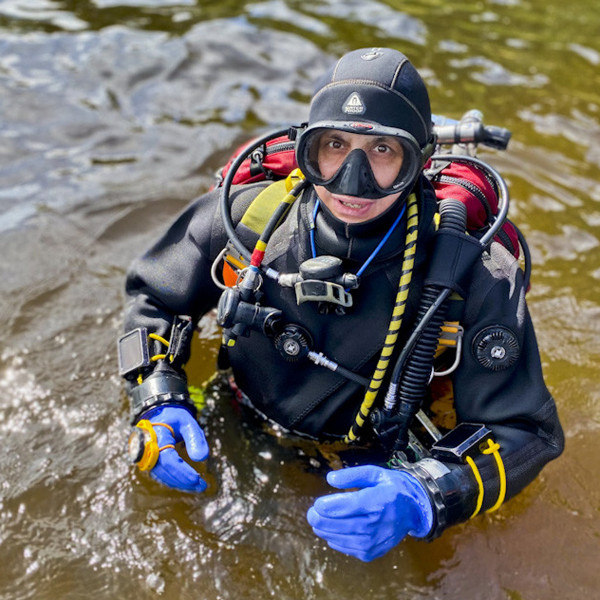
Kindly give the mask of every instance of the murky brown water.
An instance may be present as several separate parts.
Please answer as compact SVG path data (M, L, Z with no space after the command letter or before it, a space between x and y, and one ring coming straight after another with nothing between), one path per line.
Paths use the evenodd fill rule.
M212 2L201 0L3 0L0 5L0 313L3 346L0 352L0 599L152 598L227 599L251 598L320 599L343 597L430 600L565 600L599 596L600 475L595 462L600 453L600 247L600 101L598 83L600 18L595 1L498 0L454 2L389 0ZM368 565L326 549L304 522L305 509L328 488L322 477L328 449L296 444L257 429L237 415L218 386L212 387L203 419L213 454L204 470L211 486L205 495L191 496L169 490L134 472L123 458L129 410L116 375L114 348L120 326L123 279L127 265L196 193L207 188L213 172L234 144L264 128L302 120L313 79L333 57L353 47L389 44L409 54L430 83L434 111L456 118L469 108L480 108L488 121L513 130L509 152L484 154L512 185L511 215L526 233L536 262L529 302L536 325L548 383L556 397L567 437L567 452L532 485L499 512L451 530L430 545L410 540L384 558ZM198 383L212 375L219 333L209 317L195 345L193 379Z

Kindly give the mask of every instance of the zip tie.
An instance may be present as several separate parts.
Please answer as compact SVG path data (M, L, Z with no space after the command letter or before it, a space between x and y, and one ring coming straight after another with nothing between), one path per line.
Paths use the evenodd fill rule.
M475 509L469 518L471 519L475 517L479 512L481 508L483 501L485 491L482 479L478 469L473 459L467 456L466 461L471 468L475 478L478 485L478 495Z
M500 507L504 500L506 492L506 474L503 462L499 452L500 446L498 443L488 440L489 447L481 452L486 455L493 454L498 468L500 484L498 498L495 504L485 512L494 512Z
M501 506L504 501L506 492L506 474L503 462L499 452L501 446L497 443L488 438L488 448L482 450L482 454L487 455L493 454L497 465L499 476L499 490L498 497L495 504L485 512L494 512ZM474 461L471 457L466 457L466 461L472 470L478 486L478 496L475 509L470 518L475 517L479 512L483 503L484 495L485 491L482 479L478 469Z

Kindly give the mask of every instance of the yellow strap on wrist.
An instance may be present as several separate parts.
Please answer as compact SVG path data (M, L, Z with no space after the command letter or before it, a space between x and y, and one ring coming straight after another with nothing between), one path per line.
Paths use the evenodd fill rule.
M482 454L488 455L493 454L497 465L499 476L499 490L498 497L495 504L485 512L492 512L498 509L504 501L506 492L506 474L503 462L499 452L500 448L499 444L489 439L488 441L488 447L482 450ZM481 509L483 502L485 491L482 479L478 469L473 459L467 456L466 461L471 468L476 481L478 485L478 495L475 509L470 518L475 517Z
M475 509L469 518L474 518L479 512L481 508L483 502L484 494L484 489L483 482L478 469L474 461L471 457L466 457L466 462L471 468L473 472L475 478L478 485L478 495Z
M159 341L161 344L165 345L168 349L170 345L168 341L164 338L155 333L151 333L147 336L151 339ZM167 358L167 353L160 353L151 357L149 361L155 362ZM173 362L174 357L171 353L169 356L169 362Z
M490 440L488 440L489 447L482 451L483 454L493 454L498 468L499 476L499 489L498 498L495 504L485 512L492 512L498 509L504 501L506 492L506 475L503 462L499 452L500 448L499 444Z

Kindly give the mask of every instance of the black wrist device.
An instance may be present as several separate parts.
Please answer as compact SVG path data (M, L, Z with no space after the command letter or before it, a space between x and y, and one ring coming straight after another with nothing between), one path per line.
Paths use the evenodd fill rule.
M491 438L492 431L482 424L470 423L461 423L450 431L432 445L431 450L432 455L437 459L446 462L461 464L465 463L467 457L473 458L481 453L481 446Z
M149 366L151 363L149 353L147 328L138 328L128 332L119 338L117 347L118 353L119 375L122 377L137 373L142 369Z

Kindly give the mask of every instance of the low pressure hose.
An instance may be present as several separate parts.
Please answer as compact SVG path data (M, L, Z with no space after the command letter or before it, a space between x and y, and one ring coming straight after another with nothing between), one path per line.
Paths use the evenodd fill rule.
M438 344L440 332L448 306L447 300L451 292L449 288L441 287L437 285L425 285L416 321L421 325L422 330L413 347L412 354L409 347L401 354L392 376L390 390L395 396L395 390L398 390L399 402L397 415L399 427L394 450L404 450L408 444L408 431L413 419L419 410L431 378L434 357ZM466 227L466 207L462 202L452 199L446 199L439 203L440 221L439 229L464 234ZM386 407L390 410L390 401L386 397Z
M368 386L362 403L356 415L353 423L345 439L346 443L357 441L364 424L371 415L371 410L384 379L395 348L405 312L413 274L417 245L419 218L416 194L411 194L407 200L407 215L405 245L401 275L399 280L397 293L394 307L388 330L378 363Z

